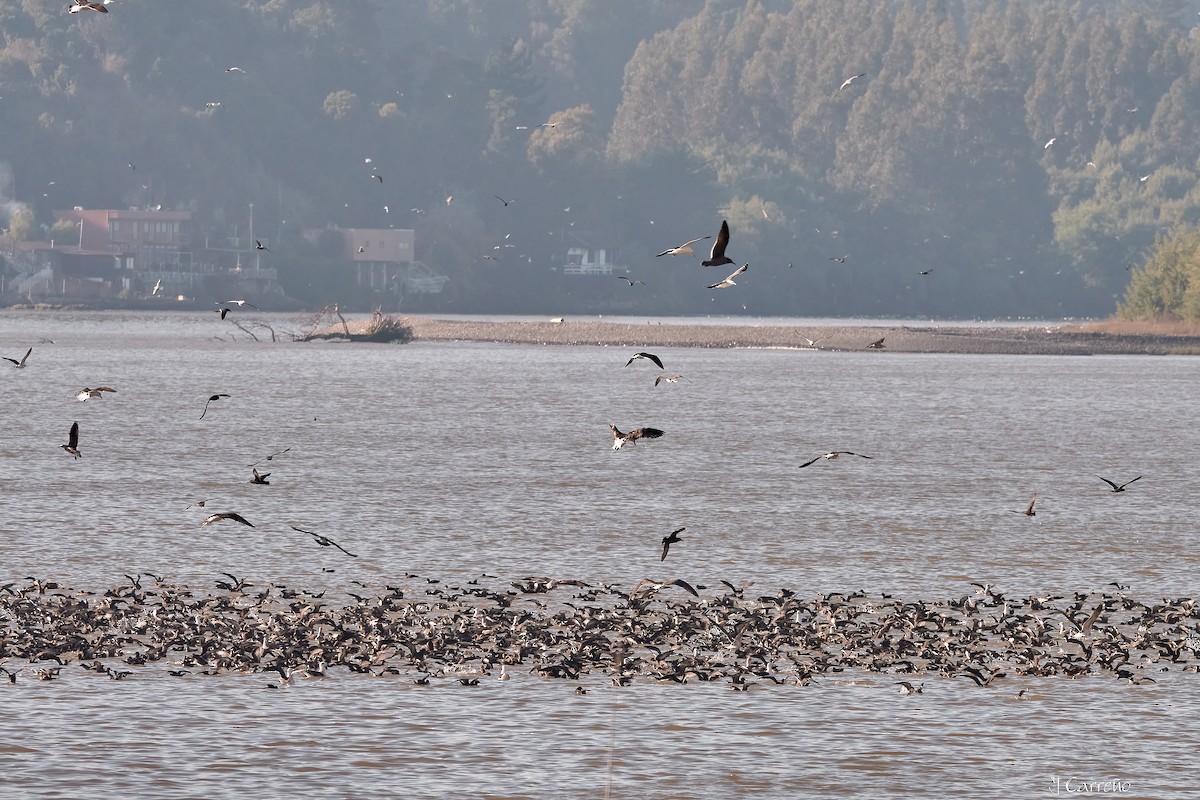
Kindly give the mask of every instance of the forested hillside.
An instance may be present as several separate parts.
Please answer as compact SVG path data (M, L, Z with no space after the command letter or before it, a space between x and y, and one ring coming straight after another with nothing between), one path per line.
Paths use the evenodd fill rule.
M1115 309L1158 236L1194 227L1200 214L1200 60L1193 3L814 0L413 0L403 3L362 0L206 0L202 3L113 0L107 13L67 13L62 3L10 0L0 3L0 225L36 239L60 208L152 206L193 210L197 236L223 237L248 224L250 205L287 291L312 304L343 299L330 252L299 237L302 228L391 226L416 229L417 257L452 278L443 293L420 301L433 310L516 312L846 314L955 316L1108 314ZM733 229L730 256L752 268L728 291L707 290L727 269L705 270L690 256L653 257L665 248L716 231L724 218ZM560 274L571 232L604 243L639 283Z

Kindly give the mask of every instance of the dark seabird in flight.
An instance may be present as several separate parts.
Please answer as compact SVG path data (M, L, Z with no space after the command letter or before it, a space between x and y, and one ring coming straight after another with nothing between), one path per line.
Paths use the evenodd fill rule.
M1034 508L1038 494L1034 494L1026 509L1022 511L1013 510L1012 513L1016 513L1031 517L1036 515Z
M850 452L852 451L833 451L817 457L799 466L798 468L804 468L813 464L820 460L835 460L842 455L850 455L868 459L873 457Z
M902 688L900 688L900 693L904 695L917 694L923 693L923 683L915 686L910 681L900 681L895 683Z
M1144 476L1139 476L1131 480L1119 485L1112 481L1101 476L1096 476L1112 487L1112 493L1125 492L1125 487L1139 480Z
M12 363L17 368L25 368L27 360L32 351L32 347L31 346L19 361L15 359L7 357L2 357L3 359Z
M638 428L626 433L622 433L614 424L610 423L610 427L614 441L612 449L619 449L627 443L634 445L639 438L655 439L664 435L664 431L650 427L646 427Z
M85 401L91 398L103 399L103 392L107 392L116 393L117 389L103 386L94 388L84 388L77 392L75 396L78 401Z
M712 238L711 234L688 241L679 246L667 249L655 256L658 257L669 255L677 255L684 254L695 255L694 251L691 246L696 243L702 241Z
M702 262L702 266L707 267L715 267L735 263L732 259L728 258L725 253L727 247L730 239L730 233L727 221L723 220L720 230L711 250L709 259Z
M830 260L839 263L844 263L848 259L848 255L844 255L840 257L830 257L829 261Z
M616 276L617 278L622 280L627 281L630 288L636 284L640 284L645 285L644 281L631 279L625 276Z
M222 398L229 398L230 394L218 393L210 396L206 402L204 409L200 418L202 420L204 417L211 402L217 401Z
M709 289L727 288L736 285L736 283L733 279L747 271L749 267L749 264L744 264L723 280L717 283L708 286Z
M76 458L80 458L81 454L77 448L78 444L79 430L78 422L76 420L71 427L69 433L68 443L60 446L60 448L71 454Z
M260 473L255 467L252 477L249 482L253 484L265 485L269 485L269 481L266 480L272 473Z
M220 315L220 319L225 319L228 314L230 310L228 307L224 307L214 310Z
M492 195L497 199L506 207L511 204L516 202L516 200L507 200L497 195Z
M662 549L660 558L660 562L665 560L671 544L682 541L678 535L678 534L686 530L684 526L673 531L667 536L662 538Z
M642 592L644 586L646 591L656 592L669 586L678 586L694 596L699 597L698 592L688 583L682 579L677 578L669 581L657 581L647 578L640 581L631 593L631 597Z
M234 521L250 527L256 527L239 514L235 512L222 512L220 513L215 513L206 518L201 524L201 526L207 526L226 519Z
M860 78L865 77L865 73L859 73L851 76L844 80L837 90L835 92L833 97L839 96L840 92L847 88L856 80Z
M273 453L258 461L246 466L251 467L255 467L265 462L272 461L275 457L290 451L291 447L287 447L282 450Z
M637 360L644 359L650 360L654 363L661 369L665 369L659 357L654 354L645 352L638 352L631 357L627 362L625 366L628 366Z
M268 248L262 244L259 240L255 239L255 249L270 252Z
M293 530L313 536L316 543L321 546L326 547L332 546L337 548L350 557L356 557L358 556L350 552L331 539L327 537L308 530L302 529L295 526L289 525Z
M886 337L882 337L867 345L867 349L885 349L884 341Z

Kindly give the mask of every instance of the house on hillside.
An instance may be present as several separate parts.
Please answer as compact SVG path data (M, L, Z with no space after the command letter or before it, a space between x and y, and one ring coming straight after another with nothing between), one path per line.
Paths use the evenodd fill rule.
M616 264L618 252L605 246L605 238L595 233L569 231L563 235L565 254L563 258L562 274L579 276L596 275L612 275L614 268L623 269Z
M439 293L450 278L435 274L431 269L414 258L415 232L410 229L341 228L336 231L342 235L343 255L352 266L354 283L358 286L382 292L403 293ZM315 240L321 231L308 231L306 236Z

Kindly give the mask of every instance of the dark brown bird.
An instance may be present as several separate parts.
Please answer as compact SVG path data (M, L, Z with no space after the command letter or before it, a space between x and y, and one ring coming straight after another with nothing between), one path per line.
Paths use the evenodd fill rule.
M200 418L199 419L203 419L211 402L217 401L222 398L230 398L229 394L220 393L211 395L206 402L204 409Z
M633 363L635 360L644 359L650 360L657 365L661 369L665 369L662 362L659 357L654 354L646 352L637 352L626 363L626 367Z
M226 519L234 521L250 527L256 527L240 515L234 512L221 512L212 514L201 523L201 526L207 526Z
M1119 485L1112 481L1101 476L1096 476L1112 487L1112 493L1125 492L1125 487L1141 479L1144 476L1139 476L1131 480Z
M614 440L612 449L620 449L625 443L635 444L638 439L642 438L653 439L661 437L664 433L662 430L650 427L645 427L634 429L627 433L622 433L614 424L610 423L610 427Z
M799 466L798 468L804 468L813 464L820 460L835 460L841 455L851 455L867 459L871 459L872 457L855 453L848 451L833 451L817 457Z
M270 252L268 248L262 244L260 240L255 240L255 249L263 251Z
M733 260L726 256L725 252L730 239L730 231L726 220L723 220L719 233L712 247L709 259L702 262L702 266L707 267L715 267L735 263Z
M325 536L316 533L311 531L299 528L295 526L289 525L293 530L313 536L315 541L318 545L326 547L331 546L335 547L350 557L358 557L350 552L334 541Z
M1026 516L1035 516L1036 514L1034 507L1037 498L1037 494L1035 494L1028 505L1028 507L1023 511L1019 511L1013 510L1012 513L1022 514Z
M249 482L253 484L265 485L269 485L269 481L266 480L272 473L260 473L255 467L252 477Z
M639 582L633 591L630 596L632 597L644 591L656 592L669 586L678 586L694 596L699 597L698 592L688 583L682 579L675 579L667 581L657 581L647 578Z
M882 337L867 345L867 349L885 349L884 341L886 337Z
M76 420L71 427L69 433L68 443L60 446L60 448L71 454L76 458L80 458L81 454L77 448L78 444L79 430L78 422Z
M667 536L662 538L662 549L660 558L660 562L665 560L671 544L682 541L678 535L678 534L686 530L684 526L673 531Z

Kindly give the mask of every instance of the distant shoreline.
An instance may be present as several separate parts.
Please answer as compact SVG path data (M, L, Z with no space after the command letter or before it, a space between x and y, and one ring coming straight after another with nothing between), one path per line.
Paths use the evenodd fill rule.
M655 347L750 348L787 348L850 351L868 351L868 345L883 337L883 349L870 352L1066 355L1119 354L1200 354L1200 335L1175 335L1132 333L1109 333L1079 328L924 326L810 326L800 329L786 326L631 323L613 323L590 319L536 322L447 320L428 317L405 317L416 341L468 341L525 344ZM815 349L805 337L816 340Z

